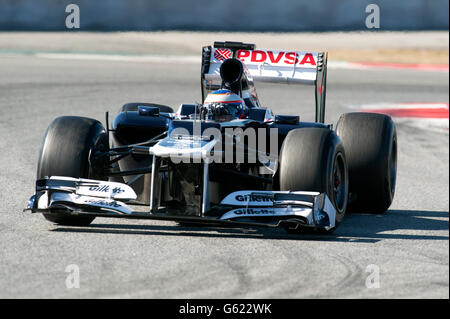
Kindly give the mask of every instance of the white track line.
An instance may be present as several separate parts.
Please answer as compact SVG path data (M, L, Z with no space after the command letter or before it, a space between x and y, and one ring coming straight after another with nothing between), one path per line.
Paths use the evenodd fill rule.
M37 53L33 55L39 58L50 59L80 60L120 61L121 62L134 62L157 63L183 63L181 64L190 63L201 63L201 57L197 56L156 55L138 55L98 54L88 54L66 53Z

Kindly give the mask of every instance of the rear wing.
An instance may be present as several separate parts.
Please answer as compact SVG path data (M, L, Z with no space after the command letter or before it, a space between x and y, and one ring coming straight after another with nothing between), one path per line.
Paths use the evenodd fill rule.
M256 81L276 83L315 85L316 115L315 120L320 123L324 123L325 113L326 83L327 71L327 52L286 51L263 49L256 50L254 44L247 44L239 42L226 42L215 42L213 46L206 46L202 48L202 67L201 72L202 94L202 101L204 101L208 90L220 88L221 80L219 70L223 61L229 58L236 58L242 61L246 67L249 75Z

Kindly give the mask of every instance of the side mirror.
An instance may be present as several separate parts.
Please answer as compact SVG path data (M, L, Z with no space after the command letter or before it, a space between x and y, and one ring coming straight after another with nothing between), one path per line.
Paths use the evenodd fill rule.
M299 123L299 116L283 115L276 115L275 118L275 123L278 124L290 124L295 125Z
M160 113L158 107L144 106L138 106L138 114L144 116L151 116L158 117Z

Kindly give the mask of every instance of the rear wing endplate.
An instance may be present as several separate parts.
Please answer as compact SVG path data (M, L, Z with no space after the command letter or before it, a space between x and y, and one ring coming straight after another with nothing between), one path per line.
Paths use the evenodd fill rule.
M254 44L247 44L239 42L230 42L215 42L213 46L206 46L202 48L202 67L201 71L202 93L202 101L204 101L208 88L214 87L215 83L220 83L220 66L224 60L234 57L243 62L254 81L291 84L306 84L315 86L316 113L316 122L324 123L325 111L326 83L327 71L327 52L285 51L265 49L256 49Z

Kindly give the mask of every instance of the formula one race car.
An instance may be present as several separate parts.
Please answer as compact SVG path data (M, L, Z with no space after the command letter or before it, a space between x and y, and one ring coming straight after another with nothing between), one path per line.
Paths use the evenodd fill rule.
M56 118L47 129L41 147L37 172L36 193L31 198L26 209L43 214L46 219L57 224L87 226L97 217L168 220L192 224L282 227L293 233L308 231L331 232L337 227L347 210L380 213L386 211L392 202L395 190L397 142L395 126L390 117L381 114L351 113L342 115L334 131L332 125L324 125L327 69L327 53L263 50L256 50L253 44L226 41L202 48L201 88L202 103L181 104L176 112L168 106L149 103L131 103L124 105L113 121L111 129L106 112L106 128L97 120L83 117L65 116ZM279 83L312 84L315 88L315 122L301 122L299 116L277 115L260 104L253 80Z

